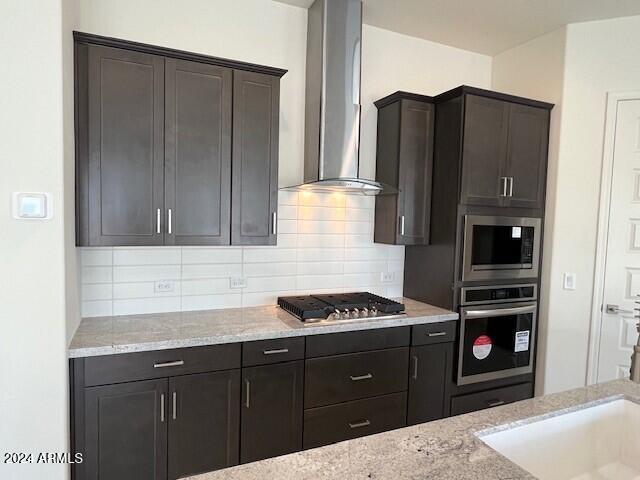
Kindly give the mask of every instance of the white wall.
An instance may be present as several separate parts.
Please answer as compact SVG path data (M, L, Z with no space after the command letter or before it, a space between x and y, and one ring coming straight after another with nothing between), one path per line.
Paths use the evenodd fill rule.
M517 86L517 93L549 100L560 98L561 108L554 130L555 137L551 160L555 162L550 172L547 220L549 228L546 241L543 296L547 295L547 303L543 305L543 350L541 354L544 392L548 393L584 385L586 380L591 308L592 301L606 100L607 92L638 89L640 85L640 16L603 21L573 24L566 27L566 40L563 48L563 32L559 31L532 42L537 48L520 47L495 57L493 87ZM576 272L578 289L570 292L562 289L562 272ZM531 73L530 63L535 71L543 71L531 81L527 78ZM559 69L561 53L564 48L564 67ZM559 95L558 82L562 82L562 94Z
M293 205L280 206L279 246L255 262L246 259L256 258L252 248L219 248L201 249L201 258L234 258L225 266L206 266L214 260L202 260L198 282L205 287L194 289L193 266L186 267L183 259L192 249L146 250L127 249L127 265L117 263L124 254L118 248L93 253L84 250L82 267L83 315L232 307L273 303L278 295L313 291L366 289L391 296L399 295L402 287L404 247L389 248L373 245L372 199L360 206L360 220L350 221L350 204L359 200L347 198L342 206L328 205L323 196L313 196ZM307 10L266 0L223 1L193 0L178 2L167 0L98 0L81 3L77 30L280 67L288 70L281 83L280 186L291 185L302 181ZM490 87L492 58L364 25L363 30L361 172L363 177L375 178L376 118L375 100L401 89L423 94L435 94L462 84ZM176 291L169 295L158 295L148 288L153 281L169 279L176 281ZM229 276L246 275L251 285L245 291L229 290ZM135 265L139 274L133 282L120 280L117 273ZM396 279L388 284L381 284L380 273L392 271ZM269 267L268 258L287 263L282 269ZM154 256L155 265L148 265L149 255ZM112 263L97 265L86 264L95 261Z
M577 357L567 358L560 363L555 356L564 352L549 351L549 341L553 342L557 336L565 337L563 317L557 317L554 310L552 322L550 315L550 303L561 286L551 272L553 259L558 255L553 245L558 182L559 149L563 104L566 26L493 57L492 88L495 90L549 102L555 105L551 115L547 184L544 255L543 259L541 297L539 320L537 379L537 394L563 389L564 386L575 385L583 380L581 373L583 358ZM557 378L564 379L565 385L558 385Z
M73 221L65 216L63 205L63 173L62 18L70 12L62 10L60 1L17 0L4 3L0 20L0 50L6 66L1 77L2 100L0 156L3 172L0 176L0 268L3 273L0 279L0 321L3 330L0 336L0 374L3 384L0 395L0 452L66 452L68 447L67 363L65 325L65 221ZM11 218L9 209L10 193L16 191L51 192L55 210L53 219L46 221L18 221ZM35 464L11 466L0 462L0 479L66 479L68 466Z

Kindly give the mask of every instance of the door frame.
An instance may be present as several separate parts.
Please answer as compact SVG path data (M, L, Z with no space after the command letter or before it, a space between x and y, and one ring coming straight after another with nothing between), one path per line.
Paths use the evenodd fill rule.
M605 275L606 271L609 225L615 146L616 123L619 103L630 100L640 100L640 90L608 92L607 97L603 148L597 235L596 251L590 329L586 384L596 384L600 355L600 349L601 329L603 318L602 308L604 297Z

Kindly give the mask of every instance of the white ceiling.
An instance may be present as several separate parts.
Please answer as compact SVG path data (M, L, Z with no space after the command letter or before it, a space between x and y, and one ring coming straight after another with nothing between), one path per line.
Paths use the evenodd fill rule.
M364 0L364 22L370 25L488 55L495 55L567 24L627 16L640 15L640 0ZM275 0L307 8L314 0Z

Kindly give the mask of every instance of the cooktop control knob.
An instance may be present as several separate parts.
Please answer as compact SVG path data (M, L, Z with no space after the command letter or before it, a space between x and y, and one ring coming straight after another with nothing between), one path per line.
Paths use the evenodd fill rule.
M378 310L377 312L377 307L373 306L372 306L370 310L370 316L377 316Z

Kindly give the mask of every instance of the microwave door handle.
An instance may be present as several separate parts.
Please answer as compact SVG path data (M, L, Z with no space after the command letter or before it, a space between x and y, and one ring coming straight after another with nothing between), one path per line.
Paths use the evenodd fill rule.
M469 310L465 312L466 318L471 318L490 317L511 315L518 314L533 313L536 309L536 305L531 305L527 306L517 307L500 309L480 310Z

